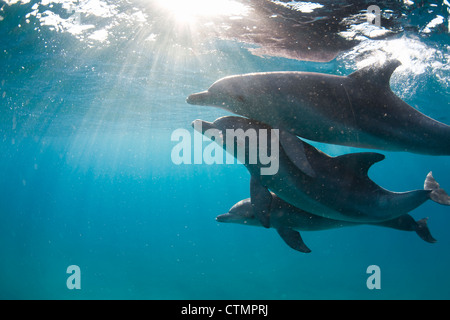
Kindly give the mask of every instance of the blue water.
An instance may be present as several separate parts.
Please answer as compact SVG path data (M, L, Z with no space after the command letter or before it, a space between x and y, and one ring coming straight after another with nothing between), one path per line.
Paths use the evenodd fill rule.
M183 128L192 131L190 124L194 119L213 120L228 113L219 109L191 106L184 102L188 95L205 89L216 80L227 75L259 71L296 70L348 74L377 55L367 53L371 45L378 45L378 52L400 58L404 66L395 73L391 85L394 91L411 105L435 119L450 124L448 45L448 33L425 36L406 32L391 39L369 40L326 63L300 61L281 57L255 56L248 51L254 45L223 39L203 39L195 36L196 29L170 20L165 24L152 23L152 10L141 1L100 1L81 2L82 24L92 26L77 32L70 23L66 5L76 1L0 1L0 298L5 299L450 299L450 209L429 201L411 213L416 220L429 216L429 229L438 242L434 244L425 243L415 233L366 226L317 232L303 232L302 237L313 253L303 254L288 248L274 230L215 222L215 217L228 211L236 202L249 196L249 174L243 165L174 165L171 159L173 130ZM383 152L388 158L371 169L370 177L381 186L394 191L420 189L428 172L432 171L441 186L450 190L450 162L448 157L435 157L401 153ZM369 290L366 285L369 265L378 265L381 270L381 290ZM66 284L69 265L78 265L81 271L81 290L69 290ZM314 143L323 151L333 155L358 151L354 149ZM61 20L48 20L49 12L53 12Z

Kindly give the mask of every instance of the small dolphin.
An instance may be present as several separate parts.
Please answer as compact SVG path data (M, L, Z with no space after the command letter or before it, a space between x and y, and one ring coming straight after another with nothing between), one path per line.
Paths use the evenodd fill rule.
M280 130L278 150L279 170L273 175L261 175L262 162L252 164L247 161L241 161L251 173L250 193L255 213L265 227L270 227L268 214L272 199L269 189L285 201L303 210L326 218L361 223L381 222L394 219L408 213L430 199L444 205L450 205L450 198L429 173L425 182L425 189L399 193L389 191L379 186L368 177L368 171L372 165L384 159L384 155L376 153L360 153L348 154L337 157L331 157L313 147L295 136ZM212 123L196 119L193 123L194 128L202 128L202 133L207 135L214 130L220 132L220 137L214 137L216 143L220 143L228 151L227 144L227 129L241 129L243 133L251 129L261 132L263 128L270 133L271 127L260 122L241 117L227 116L218 119ZM233 139L234 145L232 149L236 153L244 153L247 160L250 146L244 137ZM258 145L251 148L260 148L258 140ZM272 151L269 147L268 153Z
M292 248L303 253L308 253L312 251L305 245L299 232L297 231L315 231L361 225L362 224L329 219L314 215L297 208L284 201L271 192L272 199L269 212L270 218L270 227L275 228L284 241ZM392 228L405 231L414 231L425 241L431 243L437 242L432 236L427 225L427 219L415 221L410 215L406 214L394 219L379 223L371 223L371 225ZM263 226L254 213L250 197L237 203L230 209L228 213L217 216L216 218L217 222L234 223L255 226Z
M380 66L372 66L361 69L347 76L342 76L305 72L275 72L247 74L227 77L217 81L205 92L190 95L187 99L188 104L219 107L236 114L266 123L272 127L286 130L298 136L315 141L348 146L394 151L405 151L415 153L433 155L450 155L450 126L431 119L410 106L393 93L389 84L392 73L401 63L396 60L391 60Z

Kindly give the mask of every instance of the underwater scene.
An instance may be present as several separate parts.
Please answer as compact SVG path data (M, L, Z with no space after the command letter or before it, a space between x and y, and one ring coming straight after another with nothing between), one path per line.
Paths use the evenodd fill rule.
M297 1L243 0L0 0L0 299L283 300L344 299L450 299L450 196L450 126L449 1L403 0L388 1L334 0Z

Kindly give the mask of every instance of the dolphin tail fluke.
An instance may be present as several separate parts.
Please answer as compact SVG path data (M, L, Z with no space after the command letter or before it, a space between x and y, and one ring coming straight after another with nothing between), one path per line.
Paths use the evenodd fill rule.
M375 223L372 224L374 225L391 228L404 231L415 231L420 238L425 241L429 243L433 243L438 242L432 236L427 224L428 218L425 218L418 221L415 221L413 217L408 214L406 214L397 218L381 222Z
M438 241L437 240L433 238L429 229L427 223L428 218L424 218L416 222L416 226L415 230L419 237L425 241L429 243L435 243Z
M429 190L431 191L430 196L431 199L436 202L440 204L450 206L450 197L446 192L445 190L441 188L439 184L434 178L432 174L432 172L430 172L427 176L424 184L424 188L425 190Z
M290 228L286 227L282 227L277 229L277 232L286 243L288 245L293 249L303 253L310 253L311 251L305 244L302 239L300 233Z

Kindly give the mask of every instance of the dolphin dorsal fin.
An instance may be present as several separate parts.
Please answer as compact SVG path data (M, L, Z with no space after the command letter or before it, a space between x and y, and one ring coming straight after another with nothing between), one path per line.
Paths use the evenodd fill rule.
M369 66L356 71L349 75L348 77L362 82L363 83L369 83L384 87L390 87L389 82L390 84L390 79L393 73L401 64L400 60L393 59L395 60L389 60L384 63L380 65L373 66Z
M378 153L366 152L364 153L359 153L347 154L337 157L336 156L336 160L340 161L341 165L351 171L355 174L361 177L367 177L369 169L376 163L381 161L385 159L385 155Z
M283 149L285 153L294 165L307 175L313 178L316 177L316 173L309 162L305 150L304 145L302 140L295 135L288 132L284 130L279 130L279 138L280 144Z

